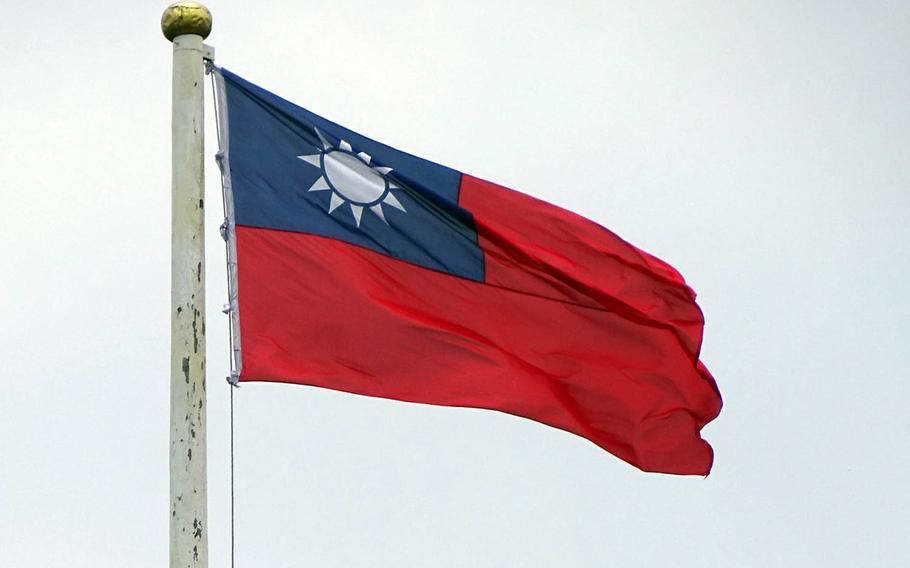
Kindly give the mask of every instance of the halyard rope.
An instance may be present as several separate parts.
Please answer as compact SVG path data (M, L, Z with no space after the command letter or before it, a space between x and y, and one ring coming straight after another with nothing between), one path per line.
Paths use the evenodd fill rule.
M234 390L237 386L234 381L233 334L233 325L228 325L229 336L229 366L231 373L227 380L230 394L230 485L230 567L234 568L235 562L235 495L234 472L235 468L234 461ZM210 61L206 61L206 73L210 75L211 79L213 105L215 114L216 137L220 154L223 150L221 137L219 116L213 65ZM226 274L229 282L231 277L228 250L229 244L226 233L222 233L225 243ZM227 209L225 200L224 173L219 162L219 170L221 171L222 203L225 216L225 224L227 224ZM229 310L227 316L232 317Z

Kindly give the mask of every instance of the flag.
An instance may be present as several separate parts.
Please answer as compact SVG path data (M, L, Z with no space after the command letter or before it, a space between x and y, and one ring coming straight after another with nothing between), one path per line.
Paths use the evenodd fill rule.
M386 146L305 110L223 69L215 69L226 218L222 231L228 242L234 370L236 380L294 383L410 402L491 409L527 418L577 434L642 470L680 474L708 474L714 452L699 431L720 412L721 399L714 380L699 358L704 319L693 292L674 268L628 243L596 223L545 202Z

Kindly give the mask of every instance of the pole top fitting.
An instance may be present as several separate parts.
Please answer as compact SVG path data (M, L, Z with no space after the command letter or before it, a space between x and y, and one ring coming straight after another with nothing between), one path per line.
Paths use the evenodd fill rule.
M161 28L164 35L168 40L173 41L178 35L192 34L200 36L204 39L210 34L212 26L212 14L204 5L190 1L180 1L171 5L163 12L161 20Z

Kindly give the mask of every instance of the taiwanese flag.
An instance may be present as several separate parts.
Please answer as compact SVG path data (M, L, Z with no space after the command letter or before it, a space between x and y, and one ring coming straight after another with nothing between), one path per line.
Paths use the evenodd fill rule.
M712 376L698 360L704 321L693 292L674 269L585 218L517 192L396 150L328 121L222 69L215 69L226 215L223 232L228 241L235 379L311 385L371 396L431 404L492 409L528 418L577 434L642 470L680 474L708 474L714 453L699 431L720 412L721 398Z

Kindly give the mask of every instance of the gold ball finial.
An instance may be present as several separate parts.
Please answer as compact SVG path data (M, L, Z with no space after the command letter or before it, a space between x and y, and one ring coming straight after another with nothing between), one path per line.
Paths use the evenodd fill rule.
M204 40L212 30L212 16L209 10L201 4L189 1L181 1L171 5L163 12L161 20L161 28L164 35L168 40L173 41L178 35L191 34L200 35Z

